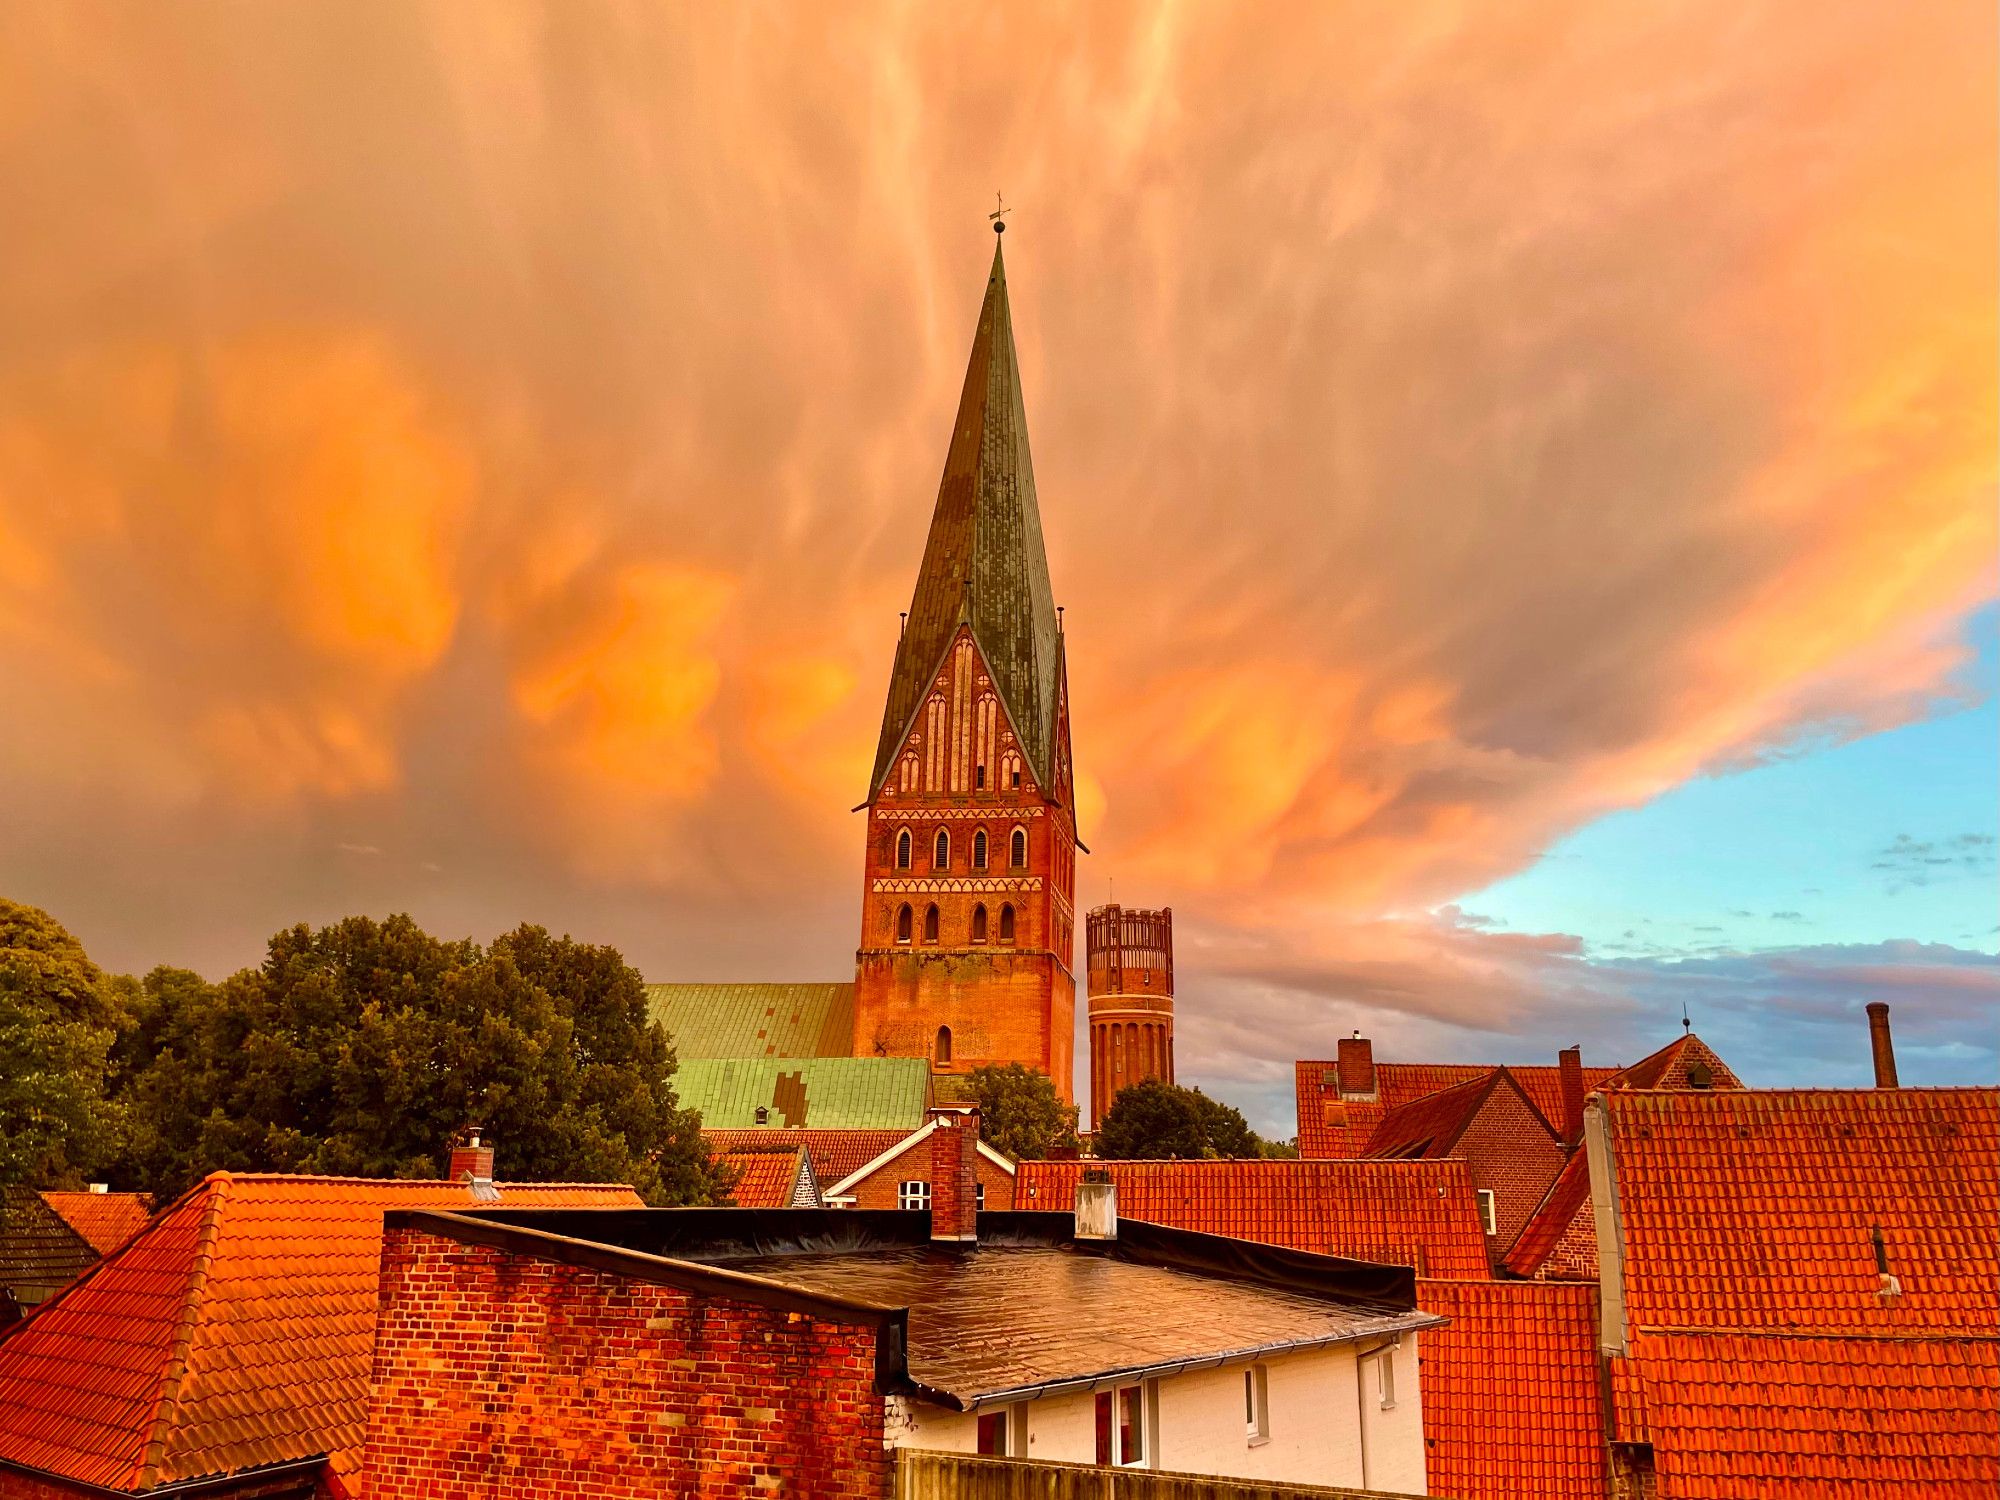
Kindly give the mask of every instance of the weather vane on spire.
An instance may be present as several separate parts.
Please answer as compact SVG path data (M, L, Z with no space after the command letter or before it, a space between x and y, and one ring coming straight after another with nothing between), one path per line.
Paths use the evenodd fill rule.
M996 210L987 216L993 223L995 234L1003 234L1006 228L1003 216L1013 210L1004 206L1004 201L1000 192L996 191Z

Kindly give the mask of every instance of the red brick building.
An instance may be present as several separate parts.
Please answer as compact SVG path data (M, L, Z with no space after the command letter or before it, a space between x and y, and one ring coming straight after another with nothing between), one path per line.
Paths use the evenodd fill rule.
M973 1110L939 1108L923 1127L894 1143L832 1185L825 1195L830 1206L870 1209L931 1209L935 1198L934 1182L939 1168L955 1174L960 1166L955 1151L941 1151L946 1143L938 1132L968 1132L974 1137L975 1153L971 1162L974 1204L977 1211L1001 1211L1016 1208L1016 1163L978 1138L980 1116Z
M1174 993L1172 909L1153 911L1129 910L1113 904L1092 910L1086 918L1086 936L1091 1122L1100 1126L1119 1090L1148 1079L1174 1083L1173 1019Z

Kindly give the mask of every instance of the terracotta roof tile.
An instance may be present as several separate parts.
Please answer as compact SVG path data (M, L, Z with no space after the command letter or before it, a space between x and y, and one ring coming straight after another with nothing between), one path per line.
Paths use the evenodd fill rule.
M1326 1081L1337 1074L1337 1063L1325 1060L1300 1060L1294 1065L1300 1155L1320 1159L1341 1159L1360 1155L1386 1114L1430 1095L1490 1077L1498 1065L1375 1063L1377 1098L1336 1098ZM1552 1065L1521 1065L1508 1068L1545 1121L1555 1126L1561 1119L1560 1069ZM1620 1071L1610 1067L1587 1067L1583 1070L1586 1089L1600 1088Z
M336 1474L353 1472L364 1437L383 1211L470 1205L468 1184L217 1174L207 1179L26 1321L0 1335L0 1459L124 1491L327 1453ZM599 1185L501 1185L501 1206L639 1206L630 1188Z
M2000 1343L1987 1339L1884 1339L1701 1334L1648 1338L1642 1364L1652 1402L1650 1427L1660 1500L1767 1500L1772 1497L1864 1496L1871 1500L1987 1500L2000 1490Z
M909 1130L866 1130L754 1128L705 1130L702 1136L712 1154L800 1146L809 1152L813 1169L822 1192L909 1137Z
M6 1189L0 1200L0 1287L9 1290L23 1307L36 1305L93 1264L99 1256L86 1239L58 1215L40 1195L24 1188Z
M795 1206L795 1195L801 1172L811 1173L810 1161L804 1147L749 1149L722 1153L718 1158L737 1175L729 1200L738 1208L771 1208Z
M1422 1334L1418 1341L1429 1491L1471 1500L1594 1500L1609 1494L1599 1389L1594 1286L1537 1282L1477 1282L1419 1279L1418 1306L1451 1319L1451 1325Z
M1490 1276L1485 1239L1464 1162L1227 1160L1223 1161L1163 1161L1021 1162L1016 1172L1016 1209L1073 1211L1077 1178L1086 1167L1108 1170L1116 1184L1120 1217L1328 1254L1416 1267L1420 1274L1485 1280Z
M1845 1090L1603 1093L1623 1232L1628 1317L1635 1326L1869 1332L1992 1331L2000 1320L2000 1240L1993 1207L2000 1199L2000 1091L1988 1089L1871 1089ZM1871 1235L1882 1233L1889 1271L1901 1282L1901 1296L1883 1298Z
M115 1249L146 1223L152 1213L150 1195L134 1193L43 1192L42 1199L101 1255Z

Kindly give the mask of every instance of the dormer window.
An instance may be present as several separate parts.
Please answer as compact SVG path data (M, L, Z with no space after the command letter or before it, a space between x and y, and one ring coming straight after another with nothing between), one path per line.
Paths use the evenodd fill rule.
M754 1125L761 1127L769 1124L769 1107L759 1106L754 1110Z

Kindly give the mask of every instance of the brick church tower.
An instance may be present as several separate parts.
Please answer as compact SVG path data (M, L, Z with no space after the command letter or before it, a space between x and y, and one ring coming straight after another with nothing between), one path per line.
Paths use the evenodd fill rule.
M1119 1090L1152 1077L1174 1083L1172 911L1126 909L1114 904L1092 910L1086 917L1087 978L1091 1116L1093 1128L1100 1127Z
M936 1072L964 1072L985 1063L1018 1062L1047 1072L1066 1101L1073 1094L1075 826L1063 638L1053 600L1036 498L1003 262L997 243L915 592L896 653L870 789L853 1040L856 1056L928 1056Z

